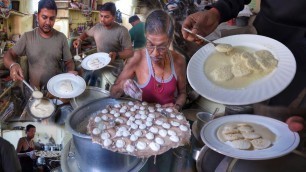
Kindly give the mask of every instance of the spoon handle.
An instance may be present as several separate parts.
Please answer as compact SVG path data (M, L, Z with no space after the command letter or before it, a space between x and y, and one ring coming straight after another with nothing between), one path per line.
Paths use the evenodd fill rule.
M192 31L186 28L184 28L182 29L186 31L191 34L192 34L201 39L209 43L212 43L215 47L217 44L205 38L200 35L193 33L192 32Z
M213 113L211 117L211 121L212 120L215 118L216 114L219 110L218 106Z
M35 90L24 80L22 80L25 85L33 92Z

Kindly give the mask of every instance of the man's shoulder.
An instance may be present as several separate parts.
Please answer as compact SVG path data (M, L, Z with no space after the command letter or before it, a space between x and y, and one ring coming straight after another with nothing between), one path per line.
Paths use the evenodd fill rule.
M67 38L65 34L55 29L54 28L53 32L55 36L61 37L66 39Z
M38 31L38 28L34 28L33 30L25 32L24 33L25 36L29 36L34 37L34 34L35 36Z
M128 31L128 29L122 25L118 24L119 23L114 23L114 27L113 28L120 30Z

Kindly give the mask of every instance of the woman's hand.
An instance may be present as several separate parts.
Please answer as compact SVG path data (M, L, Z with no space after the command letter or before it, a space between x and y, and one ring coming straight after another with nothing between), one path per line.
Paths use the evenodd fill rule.
M142 90L139 88L138 87L135 82L134 80L130 79L129 79L125 81L123 85L123 89L126 95L127 95L133 98L141 101L142 99Z
M168 103L161 106L164 108L171 107L173 107L176 105L173 103Z
M289 117L286 121L286 123L287 123L290 130L294 132L297 132L303 130L305 126L305 122L303 118L299 116L291 116L293 117Z
M35 150L25 153L32 159L36 159L35 151L36 152Z

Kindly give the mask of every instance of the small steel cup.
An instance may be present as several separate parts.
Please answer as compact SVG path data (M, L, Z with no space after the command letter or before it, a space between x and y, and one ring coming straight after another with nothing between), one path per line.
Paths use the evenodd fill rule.
M200 112L196 114L197 118L197 127L198 131L201 131L202 127L208 122L211 120L212 114L208 112Z

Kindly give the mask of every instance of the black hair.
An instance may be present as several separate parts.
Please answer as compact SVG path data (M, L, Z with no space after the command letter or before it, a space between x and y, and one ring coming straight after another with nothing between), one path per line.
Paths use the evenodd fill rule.
M171 17L165 11L161 10L153 10L148 16L145 23L145 33L154 34L167 34L168 36L171 40L173 39L174 31L174 25Z
M29 123L26 127L26 132L27 132L32 128L36 128L34 125L30 124Z
M57 15L57 6L54 0L40 0L38 3L38 13L40 13L41 9L46 8L49 10L55 10L55 11Z
M100 11L109 11L114 17L116 14L116 7L114 3L112 2L108 2L104 4L103 4L99 10Z
M130 17L128 22L130 23L134 22L138 20L140 20L140 18L136 15L134 15Z

